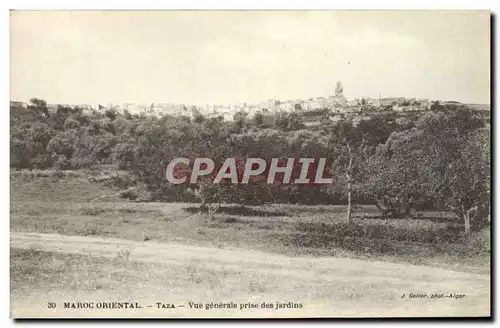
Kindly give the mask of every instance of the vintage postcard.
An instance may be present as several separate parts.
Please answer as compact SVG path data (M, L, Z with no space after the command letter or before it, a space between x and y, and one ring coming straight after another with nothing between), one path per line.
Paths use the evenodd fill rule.
M491 317L491 210L490 11L86 11L10 11L10 314L12 318L358 318Z

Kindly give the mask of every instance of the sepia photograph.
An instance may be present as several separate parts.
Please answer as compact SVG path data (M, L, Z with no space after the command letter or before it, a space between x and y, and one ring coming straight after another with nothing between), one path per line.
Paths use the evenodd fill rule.
M491 212L491 38L492 12L484 10L11 10L9 15L10 59L10 263L10 317L14 319L53 318L216 318L221 319L244 318L492 318Z

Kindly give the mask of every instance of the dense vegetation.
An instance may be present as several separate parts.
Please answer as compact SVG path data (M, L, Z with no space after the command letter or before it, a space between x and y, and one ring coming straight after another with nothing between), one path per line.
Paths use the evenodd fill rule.
M36 100L27 108L11 108L11 167L66 170L87 167L97 164L112 164L132 173L136 181L146 186L157 200L180 201L193 196L185 192L191 185L173 186L165 180L165 168L172 159L179 157L208 157L220 164L229 156L243 160L250 157L273 158L305 157L326 158L335 181L330 185L313 187L308 185L259 184L237 185L225 183L214 185L202 180L195 187L204 201L260 204L268 202L314 204L348 204L348 223L351 215L351 203L374 203L387 215L403 217L414 215L413 210L419 207L451 210L463 221L466 230L483 228L489 217L490 195L490 124L476 111L457 106L443 106L415 117L396 117L394 113L373 115L370 119L355 124L348 118L335 123L329 122L325 113L318 113L323 124L307 130L302 122L311 118L297 113L259 114L250 119L243 113L236 113L233 121L228 122L220 119L208 119L198 114L194 118L166 116L160 118L118 113L113 111L83 115L81 109L59 108L57 113L49 114L44 101Z

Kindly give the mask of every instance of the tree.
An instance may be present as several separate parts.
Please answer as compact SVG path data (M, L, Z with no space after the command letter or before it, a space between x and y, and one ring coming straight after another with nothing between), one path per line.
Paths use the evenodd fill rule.
M264 119L262 114L261 113L257 113L253 116L252 121L253 125L257 127L260 127L263 123Z
M47 151L54 154L60 155L64 155L66 159L70 159L75 151L75 140L79 140L78 131L74 130L70 130L68 131L63 131L54 136L47 145Z
M71 117L68 117L65 122L64 125L64 129L67 130L79 128L80 124L78 121Z
M128 120L132 120L132 116L130 112L126 109L124 109L123 113L123 117Z
M41 108L42 107L47 107L47 105L46 101L41 99L36 98L32 98L31 97L30 102L32 105L32 106Z
M105 112L106 117L108 117L111 121L112 119L112 121L116 119L117 115L116 111L112 109L107 109Z
M366 197L374 198L383 215L389 215L400 218L412 215L412 209L415 203L428 195L424 192L433 188L429 185L438 178L433 175L434 170L424 170L435 164L430 162L430 157L425 155L429 152L420 147L419 139L422 131L411 129L401 132L394 132L388 139L386 143L378 146L374 155L370 157L365 167L366 172L363 187Z
M112 134L108 132L103 132L94 138L94 142L93 143L89 154L91 159L93 163L103 163L109 160L112 156L114 147L117 145L117 138Z
M280 129L284 131L291 131L298 130L304 128L304 124L301 121L297 113L291 112L293 113L280 113L276 114L275 121L275 126Z
M489 128L484 128L468 135L461 139L462 146L458 157L450 163L446 182L447 186L444 190L445 204L460 217L463 218L464 224L465 234L469 234L471 229L478 230L486 225L490 209L490 138Z
M31 107L39 111L46 116L48 116L48 110L46 101L38 98L31 98L30 101Z
M477 230L483 226L489 213L490 156L489 151L489 145L490 135L489 128L476 112L463 107L452 106L449 110L438 113L431 113L420 118L417 123L417 128L423 130L425 137L423 141L430 146L429 152L437 162L432 168L436 171L435 185L432 190L436 199L454 212L458 217L464 219L464 232L468 235L471 229Z
M471 228L478 229L483 226L489 212L489 170L490 166L489 151L489 131L473 112L465 110L425 114L419 119L415 127L392 133L385 144L379 145L376 155L371 160L364 189L376 198L383 201L382 206L388 211L399 215L406 214L417 202L431 202L438 206L442 206L453 211L464 223L464 232L469 235Z
M197 124L201 124L207 119L201 114L198 113L194 115L193 120L192 118L193 123Z
M334 164L332 168L339 176L343 176L344 179L340 178L335 182L341 186L335 186L334 189L340 188L347 195L347 208L346 219L348 223L352 223L352 203L353 193L358 189L356 185L359 181L361 176L361 169L364 159L368 152L365 146L366 142L366 136L349 121L344 121L338 123L332 132L332 138L329 143L334 147L333 151L336 155Z
M129 170L133 171L133 166L135 162L135 157L134 159L135 153L134 146L132 142L128 142L122 141L115 146L112 151L111 156L112 162L118 164L118 167L123 170Z
M37 167L43 167L50 166L50 159L46 155L46 147L53 136L53 132L46 123L38 122L22 125L15 124L11 125L11 137L10 141L11 147L11 166L24 168Z
M243 121L247 118L248 114L248 113L242 110L241 110L237 112L233 115L233 120L236 121L243 120Z
M375 147L386 142L387 139L391 134L393 132L399 128L398 124L388 116L377 115L367 120L361 120L358 125L357 129L361 135L365 137L366 144L370 146Z

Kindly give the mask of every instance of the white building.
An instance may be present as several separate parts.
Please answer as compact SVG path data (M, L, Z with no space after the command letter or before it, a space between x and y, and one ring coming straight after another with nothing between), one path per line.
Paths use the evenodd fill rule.
M13 107L27 108L28 106L28 104L24 102L16 101L10 101L10 106Z
M359 105L359 102L356 100L350 100L352 101L347 101L346 104L346 106L350 107L354 107Z
M321 107L318 101L313 99L308 99L310 100L303 101L302 104L302 110L307 110L307 111L319 109Z
M279 108L281 111L288 112L293 112L294 110L294 105L292 101L284 101L279 104Z

